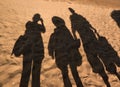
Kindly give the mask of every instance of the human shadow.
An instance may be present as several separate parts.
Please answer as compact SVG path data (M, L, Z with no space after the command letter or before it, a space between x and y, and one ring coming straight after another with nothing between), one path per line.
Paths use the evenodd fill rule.
M118 72L117 74L116 64L119 68L120 66L120 58L117 53L113 48L109 42L107 41L106 37L102 36L100 36L96 31L96 33L98 37L98 47L99 45L98 50L97 48L99 58L101 59L104 64L106 69L108 72L117 76L120 81L120 75Z
M92 27L92 26L86 19L86 18L81 15L76 13L75 10L74 10L71 8L69 8L69 11L73 14L71 15L70 16L71 26L72 32L74 36L74 38L77 38L76 33L77 31L79 35L79 37L80 37L83 44L83 47L87 57L87 59L90 64L92 68L92 70L94 73L98 73L102 78L107 87L110 87L110 84L108 80L108 77L104 69L104 67L101 61L98 56L98 51L97 53L98 49L97 51L98 43L98 41L96 35L95 36L96 29Z
M48 51L50 56L52 56L53 60L55 57L55 61L57 66L61 71L63 79L64 85L64 87L72 87L72 85L69 78L68 73L68 64L70 68L74 79L76 83L77 87L83 87L83 85L80 78L77 70L77 66L80 66L82 62L82 58L81 54L80 54L78 49L80 46L80 40L78 39L74 39L71 34L67 27L66 27L65 23L63 19L57 16L53 16L52 19L53 24L57 27L55 28L53 33L51 34L48 45Z
M111 12L111 16L117 24L120 29L120 10L114 10Z
M40 81L41 65L42 61L44 57L44 46L42 37L41 33L45 33L46 30L44 25L43 20L40 15L41 14L36 13L36 15L35 13L32 19L32 21L28 21L25 26L26 28L25 32L22 36L22 38L20 42L18 40L17 45L23 46L21 47L18 46L19 49L16 49L16 51L23 55L23 60L22 73L20 82L20 86L18 87L28 87L28 83L30 78L30 74L32 73L32 87L40 87ZM39 22L40 20L41 24L37 22ZM24 43L19 43L22 42ZM16 45L15 47L17 47Z

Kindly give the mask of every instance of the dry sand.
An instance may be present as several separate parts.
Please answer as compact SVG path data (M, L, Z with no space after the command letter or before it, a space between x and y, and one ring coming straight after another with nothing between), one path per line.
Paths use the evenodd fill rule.
M120 57L120 29L117 25L115 21L110 17L111 12L116 9L120 9L120 7L118 3L120 4L119 0L114 1L113 3L112 0L82 0L78 2L76 2L73 0L43 0L45 1L39 0L1 0L0 3L0 87L19 87L19 83L21 74L22 66L22 57L18 58L14 57L15 56L10 56L12 48L15 42L19 35L23 34L25 29L25 23L29 20L31 20L32 16L36 13L40 13L43 18L45 25L46 29L47 29L46 33L42 35L43 37L45 48L45 56L44 60L42 64L41 81L41 87L63 87L62 76L59 70L52 59L48 54L47 47L50 34L53 32L54 26L51 21L52 16L57 16L61 17L65 20L66 24L69 29L71 28L69 17L70 16L70 12L68 11L68 7L72 7L77 13L82 15L90 22L93 27L95 27L99 34L105 36L109 42L118 54ZM78 69L80 77L84 86L85 87L105 87L105 85L101 77L97 74L93 73L91 68L87 60L84 52L82 47L81 45L80 51L82 55L83 60L82 64ZM117 77L106 72L109 77L109 81L111 85L111 87L120 87L120 82L117 78ZM76 86L70 71L69 73L70 75L70 80L72 81L73 87L77 87ZM117 67L119 73L120 73L120 69ZM104 3L101 6L100 3ZM85 4L80 4L80 3L84 3ZM107 2L107 1L111 1L111 2Z

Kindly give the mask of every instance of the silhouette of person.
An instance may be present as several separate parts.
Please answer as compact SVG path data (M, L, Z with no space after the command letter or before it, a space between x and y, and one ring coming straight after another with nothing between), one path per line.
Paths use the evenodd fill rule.
M117 53L112 47L105 37L101 36L97 33L98 39L98 47L99 45L98 51L98 55L99 57L103 62L105 66L106 70L112 74L115 74L118 78L120 81L120 75L117 73L116 64L119 68L120 66L120 59Z
M115 20L119 28L120 28L120 10L113 10L111 13L111 17Z
M98 42L95 34L94 34L96 31L88 21L82 16L78 14L71 8L69 8L69 11L73 14L71 15L70 16L71 24L72 28L72 32L74 36L74 38L77 38L76 33L77 31L79 35L83 44L83 47L87 57L87 59L91 66L94 73L98 73L103 79L105 83L107 86L108 87L110 87L110 83L108 81L108 77L106 73L105 72L104 67L98 56L97 50Z
M44 25L43 20L40 16L41 15L37 13L37 14L34 15L32 19L34 21L28 21L26 24L26 30L24 34L24 35L27 39L24 46L20 49L23 50L23 68L21 77L20 86L21 87L28 87L28 83L30 78L31 70L32 68L32 87L40 87L40 76L41 64L44 57L44 47L42 38L41 33L45 33L46 30ZM38 21L41 21L41 24L38 24Z
M77 71L77 66L81 65L82 61L82 59L81 54L80 54L78 49L80 46L80 40L78 39L74 39L71 34L67 27L66 26L64 20L62 18L55 16L54 17L53 15L52 20L53 23L56 27L50 37L48 47L49 55L52 56L53 60L55 57L55 61L57 66L61 71L63 79L64 85L66 87L72 87L72 85L69 78L68 73L68 65L69 65L74 79L76 83L77 87L83 87L83 85L79 77L79 75Z

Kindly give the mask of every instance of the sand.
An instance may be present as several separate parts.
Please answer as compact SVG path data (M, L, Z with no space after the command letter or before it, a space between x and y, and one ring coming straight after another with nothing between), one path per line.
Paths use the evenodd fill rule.
M99 34L107 38L108 42L110 43L113 48L118 54L120 57L120 29L117 25L115 21L112 19L110 15L113 10L119 10L120 8L118 4L119 3L120 5L120 0L117 0L114 2L107 0L104 2L105 0L101 0L101 2L98 0L82 0L78 2L76 2L73 0L22 0L1 0L0 3L0 87L19 87L20 78L22 69L22 56L20 57L10 56L13 46L16 40L19 36L20 35L24 33L25 29L25 23L30 20L35 13L40 13L44 21L46 29L46 33L42 35L43 37L44 44L45 48L45 57L42 64L41 77L41 87L63 87L62 76L60 70L56 67L55 62L48 54L48 48L47 50L48 42L49 38L54 29L54 25L52 24L51 19L54 16L58 16L64 19L66 23L66 25L70 30L71 32L71 26L69 18L70 14L68 7L70 7L74 9L78 14L80 14L86 18L97 31ZM99 75L92 72L92 69L88 61L87 61L85 53L82 46L81 46L79 50L81 52L82 56L82 65L78 67L78 72L84 86L85 87L105 87L105 85L102 79ZM106 71L106 72L109 77L109 81L111 85L111 87L120 87L120 83L117 77L116 76L111 74ZM76 87L74 80L71 74L71 72L69 72L71 82L72 82L73 87ZM116 71L120 73L120 69L118 66ZM31 83L29 83L29 87L30 87ZM103 3L102 5L98 3Z

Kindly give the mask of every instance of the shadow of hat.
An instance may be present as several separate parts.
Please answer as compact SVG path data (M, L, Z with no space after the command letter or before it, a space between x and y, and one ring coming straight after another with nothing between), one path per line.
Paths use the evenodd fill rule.
M55 17L52 17L52 21L55 26L65 25L65 21L61 18L57 16L53 16Z
M35 21L39 21L41 17L40 14L36 13L33 17L32 19Z

